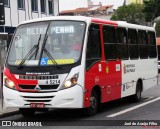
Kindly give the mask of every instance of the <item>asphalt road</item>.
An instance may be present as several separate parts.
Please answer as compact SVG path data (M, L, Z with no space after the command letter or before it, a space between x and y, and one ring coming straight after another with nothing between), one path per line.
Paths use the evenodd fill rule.
M110 129L117 129L121 128L125 129L130 128L160 128L155 125L151 127L145 126L114 126L123 123L135 122L138 122L142 120L149 120L149 122L155 121L156 120L160 120L160 85L158 85L143 93L143 98L141 102L135 103L130 102L128 99L124 99L118 100L103 104L103 110L94 116L90 117L87 117L84 115L82 110L65 110L67 109L59 110L54 110L47 112L37 112L35 116L31 118L25 118L21 115L19 114L1 119L2 120L8 120L17 121L15 120L26 122L30 121L31 122L37 122L35 121L41 122L42 126L43 127L34 127L34 129L39 128L41 128L54 129L52 128L59 129L104 129L108 128ZM113 125L111 126L102 126L104 125ZM12 128L10 127L4 127L7 128ZM22 127L25 128L30 128L28 127ZM16 127L11 127L14 128L18 128ZM46 126L49 125L51 126Z

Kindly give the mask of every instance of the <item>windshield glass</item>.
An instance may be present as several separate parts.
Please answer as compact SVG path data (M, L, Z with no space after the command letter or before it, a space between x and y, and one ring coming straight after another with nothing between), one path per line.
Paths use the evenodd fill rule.
M80 58L83 42L85 28L85 24L84 22L72 21L50 21L52 22L46 21L48 22L43 22L33 23L22 25L18 27L12 42L8 57L8 64L13 65L19 65L23 59L23 61L24 61L23 65L38 66L38 65L45 66L59 64L57 65L71 64L77 62ZM26 58L27 57L28 58L24 60L25 57ZM30 54L27 56L25 55Z

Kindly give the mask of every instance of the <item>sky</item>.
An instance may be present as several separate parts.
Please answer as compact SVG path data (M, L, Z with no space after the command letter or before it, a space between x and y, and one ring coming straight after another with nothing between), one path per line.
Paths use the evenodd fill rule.
M87 0L59 0L60 8L59 7L60 11L65 10L70 10L75 9L81 7L87 7ZM117 7L122 5L124 1L125 0L91 0L95 3L93 4L99 4L97 3L102 2L102 5L114 5L114 7L112 8L116 9Z

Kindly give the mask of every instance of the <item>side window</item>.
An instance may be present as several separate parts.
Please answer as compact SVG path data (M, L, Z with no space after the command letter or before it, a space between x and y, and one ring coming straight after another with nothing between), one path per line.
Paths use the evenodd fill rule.
M129 55L128 50L127 35L127 32L125 28L117 28L116 31L116 35L117 49L117 55L119 59L128 59Z
M156 44L155 37L155 33L153 32L148 32L147 36L148 38L148 43L149 57L152 58L156 58L157 56Z
M138 59L139 57L138 45L137 38L137 31L134 29L128 29L128 36L129 50L130 59Z
M160 60L160 45L157 45L158 51L158 60Z
M106 60L113 60L117 59L117 45L115 39L115 28L113 27L108 26L104 26L103 28L103 32L104 46L105 56Z
M140 58L143 59L149 58L148 57L148 52L147 39L146 31L139 30L138 32L138 36L139 50Z
M99 25L93 24L92 23L89 29L88 42L87 47L86 62L86 66L87 70L95 63L101 60L101 49L100 34L100 30Z

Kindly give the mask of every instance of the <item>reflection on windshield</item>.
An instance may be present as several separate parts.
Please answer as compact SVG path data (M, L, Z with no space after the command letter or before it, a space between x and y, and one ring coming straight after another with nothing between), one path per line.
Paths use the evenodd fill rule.
M47 29L48 24L49 26L49 22L45 22L33 23L19 26L17 30L10 49L8 59L8 63L11 65L19 65L20 63L31 49L32 48L38 43L39 38L40 34L41 36L39 43L39 49L36 50L36 56L31 56L31 58L27 58L24 63L24 65L37 66L39 62L41 66L54 65L54 61L55 62L60 65L67 64L71 64L77 62L80 58L81 51L82 49L83 39L85 28L85 23L83 22L67 21L52 21L50 24L49 28ZM48 57L48 56L44 51L43 53L44 47L52 57L52 59ZM45 36L46 33L47 39L46 41L44 40ZM46 45L43 47L41 46Z

